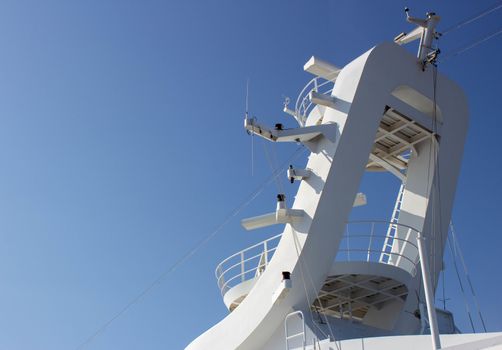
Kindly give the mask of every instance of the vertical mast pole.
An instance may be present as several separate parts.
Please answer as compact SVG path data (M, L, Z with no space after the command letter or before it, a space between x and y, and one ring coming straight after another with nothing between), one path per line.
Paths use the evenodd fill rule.
M429 265L428 257L426 251L424 240L420 232L417 232L417 245L419 253L422 276L426 301L427 311L430 329L431 331L433 349L441 349L441 346L438 328L436 312L434 305L434 294L432 290L432 286L430 278ZM426 315L421 315L422 318Z

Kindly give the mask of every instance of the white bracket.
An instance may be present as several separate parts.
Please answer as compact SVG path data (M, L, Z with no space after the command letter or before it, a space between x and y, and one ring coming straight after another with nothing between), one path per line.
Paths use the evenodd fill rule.
M307 169L296 169L291 166L290 167L287 171L287 176L290 180L292 184L296 179L297 181L308 179L312 173L311 170Z
M330 63L326 61L320 59L314 56L313 56L304 64L304 70L314 75L331 81L335 81L337 77L341 70L341 69Z
M248 218L241 220L241 225L247 230L251 230L266 227L277 224L284 224L297 222L301 220L305 214L304 210L298 209L291 209L287 208L284 201L277 201L277 207L275 212L270 213L254 217Z
M284 102L284 106L283 111L287 114L293 117L298 124L303 127L304 126L304 122L298 116L296 112L296 111L289 109L290 98L288 97L286 97Z
M295 223L301 221L305 215L305 211L302 209L293 209L287 208L284 201L278 201L276 211L274 212L249 218L242 219L241 224L247 231L279 224ZM367 204L367 199L364 193L357 193L352 207L362 206Z
M270 213L241 220L241 225L247 230L252 230L265 227L271 226L277 224L281 224L292 223L300 221L305 214L304 210L294 209L280 209L275 212Z
M404 174L397 168L388 161L377 156L371 153L370 152L369 158L371 161L377 163L392 174L396 176L401 182L405 182L406 178L406 175Z
M281 208L283 209L278 209L276 212L276 222L279 223L285 224L286 223L291 223L300 221L304 215L304 210L297 209Z
M336 123L325 124L289 129L283 129L280 127L274 129L258 124L254 119L246 118L244 122L244 126L247 131L270 141L279 142L306 142L311 141L315 138L322 135L332 142L336 140L337 127Z
M241 224L247 231L256 229L271 226L279 223L276 221L276 212L266 214L262 215L244 219L241 220Z
M329 95L320 93L313 91L312 90L309 94L309 98L312 103L319 105L325 106L330 108L335 109L336 103L336 99L333 97Z
M286 104L283 109L283 113L284 112L289 115L294 117L295 119L295 121L297 117L295 111L291 110Z
M283 279L277 288L272 295L272 300L275 304L284 299L292 287L292 284L291 279Z

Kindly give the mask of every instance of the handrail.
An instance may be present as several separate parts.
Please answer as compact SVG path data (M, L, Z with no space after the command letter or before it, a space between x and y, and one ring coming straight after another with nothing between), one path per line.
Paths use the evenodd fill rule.
M228 272L234 268L242 265L242 264L252 260L253 259L257 258L262 256L264 252L262 252L253 256L242 260L229 267L225 270L219 274L219 278L217 274L217 277L218 283L222 277ZM275 248L267 251L268 252L269 252L276 249ZM219 267L221 265L220 263Z
M256 272L260 269L265 269L271 257L275 251L280 238L283 234L279 234L246 248L224 259L215 269L215 274L218 286L223 296L232 286L231 283L241 278L242 282L246 281L246 276L253 272ZM239 267L242 268L234 274L229 273ZM260 259L265 255L266 258L264 264ZM256 260L256 264L251 264L252 260ZM250 252L252 252L253 256L249 256Z
M418 258L418 245L416 241L419 231L408 225L381 220L358 220L347 223L346 232L342 237L335 261L361 261L382 263L396 266L415 276L417 270ZM220 291L223 296L233 287L248 280L259 278L261 274L267 267L276 250L282 234L278 234L233 254L225 259L216 267L215 274ZM387 226L384 227L385 234L374 233L376 225L394 225L408 232L405 237L393 237L396 243L395 250L389 252L385 252L384 242L387 237ZM349 234L349 229L359 225L371 225L370 234ZM380 256L384 253L394 257L386 262L380 261ZM411 232L415 233L412 237Z
M286 345L286 349L289 350L289 341L294 338L301 337L301 342L302 344L301 349L305 350L306 342L305 321L304 315L302 311L298 310L290 313L285 317L284 324L285 337ZM289 319L297 315L298 315L301 320L301 331L293 334L289 334L288 331L288 323Z
M390 221L386 220L354 220L346 223L350 225L359 224L369 224L373 223L384 224L389 224L396 225L396 226L408 228L416 232L420 232L419 230L411 226L404 224L398 223L394 223Z
M360 235L358 234L354 235L350 234L352 235L344 235L342 238L342 239L347 237L354 238L371 238L376 236L372 235ZM418 249L418 246L412 242L412 241L401 238L394 238L395 240L405 242L409 244L415 248ZM387 236L380 236L377 238L384 238Z
M327 80L323 78L317 77L313 77L305 86L298 95L295 105L295 115L298 120L304 125L313 104L309 99L309 95L312 91L319 92L320 88L324 87L330 83L334 83L334 80ZM320 92L323 94L329 94L332 92L333 88Z
M283 233L276 235L265 240L249 247L234 254L228 257L221 262L220 263L218 266L220 266L227 262L229 260L239 255L241 252L248 251L259 246L263 244L264 242L273 240L283 235L281 234Z
M407 257L398 253L395 253L391 252L387 254L399 256L410 262L415 268L418 263L418 261L414 261ZM380 254L383 251L379 250L371 249L370 250L364 249L360 249L356 248L354 249L350 249L350 251L355 252L371 252ZM349 250L347 249L339 249L339 252L346 252Z

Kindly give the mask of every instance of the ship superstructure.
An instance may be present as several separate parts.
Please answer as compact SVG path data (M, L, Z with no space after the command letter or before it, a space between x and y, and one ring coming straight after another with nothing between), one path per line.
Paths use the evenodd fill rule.
M282 233L236 253L223 261L216 267L216 278L225 304L230 312L224 319L193 341L186 349L402 349L405 345L417 349L441 348L476 349L498 346L502 349L502 333L458 334L451 313L434 307L434 294L441 269L468 123L467 101L461 89L438 71L434 64L438 51L432 48L438 16L430 12L425 19L407 18L418 27L412 33L399 35L393 42L377 45L342 68L313 56L303 68L315 76L301 92L294 107L285 106L284 110L298 122L298 128L286 129L280 123L271 129L246 116L244 124L246 130L271 142L301 143L311 152L304 167L291 166L287 173L289 180L300 182L294 201L289 208L283 194L278 194L275 211L241 221L247 231L275 225L284 227ZM401 182L394 209L389 219L349 222L352 209L366 203L365 195L358 192L362 176L367 171L386 171ZM416 57L399 45L420 39L419 52Z

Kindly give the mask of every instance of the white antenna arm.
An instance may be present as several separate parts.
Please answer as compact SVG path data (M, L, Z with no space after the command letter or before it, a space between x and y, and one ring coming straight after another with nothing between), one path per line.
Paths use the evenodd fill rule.
M405 8L406 20L410 23L416 24L418 26L425 28L427 27L427 20L421 19L414 17L409 16L409 8Z
M423 32L423 28L419 26L415 28L415 29L408 33L402 33L395 38L394 41L396 44L401 45L406 44L413 41L418 39L422 37Z
M427 62L428 55L433 51L432 42L436 35L435 29L441 18L433 12L427 13L425 19L416 18L409 15L409 9L405 7L406 19L409 22L418 26L411 32L407 34L406 33L402 33L395 38L393 41L399 45L405 44L418 39L420 36L420 44L417 56L424 67Z

